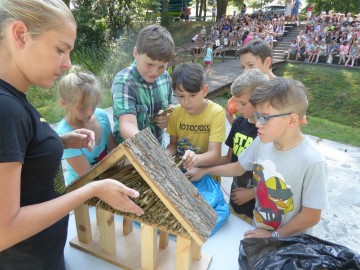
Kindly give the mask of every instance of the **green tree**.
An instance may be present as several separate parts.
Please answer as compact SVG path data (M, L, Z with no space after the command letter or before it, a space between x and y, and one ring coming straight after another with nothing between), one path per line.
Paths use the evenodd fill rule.
M169 0L162 0L161 18L161 25L167 27L171 22L171 18L168 13L169 4Z
M353 14L358 14L360 11L360 1L358 0L307 0L307 4L313 4L314 6L314 10L315 14L317 14L323 11L329 12L329 10L333 10L336 12L344 13L346 14L350 12Z

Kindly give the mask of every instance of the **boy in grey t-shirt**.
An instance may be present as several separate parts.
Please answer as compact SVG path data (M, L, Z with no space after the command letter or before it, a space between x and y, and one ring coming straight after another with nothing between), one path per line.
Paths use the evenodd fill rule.
M233 176L242 175L245 171L252 170L255 188L254 195L256 200L254 212L254 224L256 228L245 233L244 238L277 237L286 237L306 232L319 222L322 210L327 206L326 182L327 176L327 168L325 159L312 141L303 135L301 131L301 121L305 114L308 104L306 88L300 82L284 78L275 78L257 89L249 100L256 107L255 117L259 135L239 157L239 162L214 167L190 170L187 174L193 181L205 174L224 176Z

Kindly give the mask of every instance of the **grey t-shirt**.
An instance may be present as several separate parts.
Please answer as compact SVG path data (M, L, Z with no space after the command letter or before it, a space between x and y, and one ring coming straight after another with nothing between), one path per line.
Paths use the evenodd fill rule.
M300 212L302 206L317 209L324 209L327 204L326 184L327 174L327 168L325 159L310 139L306 137L299 145L287 151L279 151L274 147L274 143L262 143L258 136L253 142L239 157L239 163L244 169L253 171L254 182L256 194L256 202L254 212L254 223L257 228L261 228L269 230L274 230L286 224L295 216Z

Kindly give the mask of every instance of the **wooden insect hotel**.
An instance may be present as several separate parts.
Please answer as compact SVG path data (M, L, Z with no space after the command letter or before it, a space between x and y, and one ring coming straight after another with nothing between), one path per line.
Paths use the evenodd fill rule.
M217 217L215 212L181 171L174 162L160 146L148 128L133 137L123 142L91 170L80 177L67 188L69 192L90 182L106 178L116 179L131 188L138 190L141 195L134 201L145 210L145 214L139 217L135 215L116 210L97 198L93 198L75 210L77 236L70 241L70 245L83 251L126 269L208 269L213 256L201 252L201 248L209 236L216 223ZM96 206L96 221L90 223L89 205ZM169 235L176 237L176 242L169 240ZM140 226L134 226L132 221L136 221ZM115 220L115 214L122 217ZM131 165L122 165L126 162Z

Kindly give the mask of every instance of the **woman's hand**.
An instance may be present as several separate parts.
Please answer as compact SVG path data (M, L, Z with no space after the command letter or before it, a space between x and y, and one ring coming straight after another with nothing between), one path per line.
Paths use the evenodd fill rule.
M92 151L95 144L95 134L93 131L86 129L77 129L71 132L65 133L61 135L60 136L63 142L65 148L88 148L89 151Z
M91 184L95 185L96 192L95 196L102 200L114 208L122 211L127 212L133 213L139 216L145 213L142 208L141 208L132 201L131 198L136 198L139 196L139 192L133 189L129 188L120 182L112 179L106 179L98 181L92 182Z

